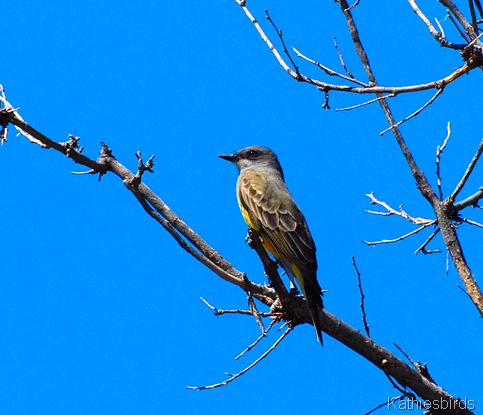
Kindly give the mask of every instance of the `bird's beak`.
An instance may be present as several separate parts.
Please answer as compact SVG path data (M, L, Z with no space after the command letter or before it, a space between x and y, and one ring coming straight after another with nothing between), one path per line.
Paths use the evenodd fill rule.
M217 156L223 159L235 163L237 159L237 156L234 154L222 154Z

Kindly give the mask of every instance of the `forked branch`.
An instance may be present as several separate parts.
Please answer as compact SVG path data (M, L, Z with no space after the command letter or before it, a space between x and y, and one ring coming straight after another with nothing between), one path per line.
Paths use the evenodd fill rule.
M192 255L224 280L240 287L251 296L270 307L278 300L277 293L272 288L249 281L245 274L237 270L165 205L163 201L148 188L144 182L133 179L136 176L114 158L112 150L102 144L101 155L98 160L93 160L71 148L67 155L66 147L42 134L14 114L9 113L4 107L0 112L0 125L11 123L36 138L45 147L55 149L78 163L88 167L95 172L107 173L112 172L126 183L126 188L133 193L144 209L173 236L183 249ZM458 401L443 389L426 379L417 371L408 366L388 350L379 345L326 310L320 310L320 319L324 332L365 358L394 379L401 385L410 389L424 399L447 403L454 406ZM290 306L299 319L298 323L309 323L311 319L304 300L299 297L288 296L293 299ZM457 414L472 414L468 409L460 409ZM141 164L146 167L139 154L138 170ZM280 338L272 347L273 349L284 338ZM293 326L289 325L285 333L289 333Z

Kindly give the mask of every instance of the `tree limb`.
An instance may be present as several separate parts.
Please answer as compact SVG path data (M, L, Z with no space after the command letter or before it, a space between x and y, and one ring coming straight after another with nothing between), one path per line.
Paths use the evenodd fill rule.
M110 149L103 143L100 158L96 161L80 154L75 150L67 151L65 146L47 137L29 125L19 117L8 115L9 122L30 133L44 145L66 155L77 163L87 166L96 172L111 172L120 177L148 213L168 231L178 242L181 246L191 254L198 252L194 257L223 279L239 287L255 296L258 300L270 307L277 298L277 294L272 288L253 283L246 278L245 274L237 270L216 251L211 247L185 223L156 195L142 182L135 179L135 175L115 159ZM320 311L320 319L324 332L359 354L397 381L401 385L410 389L423 399L430 401L446 402L454 408L458 401L442 388L431 382L415 370L411 368L389 351L324 309ZM300 297L289 296L292 302L290 306L298 318L297 324L311 322L311 317L304 299ZM0 124L5 122L6 109L0 109ZM460 409L454 414L473 414L469 409Z

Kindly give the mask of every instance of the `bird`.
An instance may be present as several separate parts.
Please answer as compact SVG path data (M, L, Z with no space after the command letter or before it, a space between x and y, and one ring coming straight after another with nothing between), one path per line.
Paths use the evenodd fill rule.
M217 156L235 164L239 172L236 189L238 203L243 217L248 227L258 232L261 236L264 248L270 253L283 268L290 279L292 285L295 280L308 304L312 321L315 329L317 339L323 346L322 331L319 313L323 308L322 291L317 278L317 268L316 247L305 218L302 212L294 200L286 185L283 170L276 154L270 148L256 145L247 147L230 154L222 154Z

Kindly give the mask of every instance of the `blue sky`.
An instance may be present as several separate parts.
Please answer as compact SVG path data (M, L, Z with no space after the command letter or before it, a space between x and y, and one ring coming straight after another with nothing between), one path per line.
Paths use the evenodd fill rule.
M420 196L391 134L379 135L388 125L376 104L345 113L333 110L365 101L363 96L331 93L331 111L321 109L324 97L315 87L299 84L286 76L235 1L192 2L18 1L4 7L1 77L8 98L27 122L55 140L66 141L68 134L80 135L85 154L97 158L100 140L106 141L123 165L136 169L135 151L140 150L146 158L155 153L155 174L143 178L159 196L229 261L256 282L264 282L262 265L244 241L246 228L237 208L235 194L236 168L215 156L256 143L270 147L279 155L289 187L306 216L318 248L319 274L327 309L362 331L356 275L350 261L354 254L363 277L368 318L374 340L396 352L392 342L397 342L416 360L427 363L432 376L453 395L483 403L481 376L483 372L481 318L458 285L462 285L452 264L446 276L446 255L413 255L429 234L424 233L394 245L368 247L360 241L394 238L414 229L400 218L375 217L363 212L372 207L364 194L371 192L395 208L402 204L411 215L432 218L431 208ZM323 350L316 342L312 326L299 327L261 364L229 386L211 391L189 391L186 386L216 383L251 363L277 339L276 332L239 362L232 359L259 335L257 324L249 316L215 316L199 299L200 295L219 308L246 308L245 293L221 280L179 249L175 241L150 219L117 178L70 175L83 169L58 153L30 144L11 129L8 143L0 147L2 271L0 277L0 414L236 414L276 412L362 413L397 394L381 372L328 336ZM456 52L440 48L406 2L361 4L353 13L376 75L381 85L405 85L443 78L463 63ZM441 97L419 116L401 129L420 166L435 185L435 152L446 136L446 123L451 122L452 136L442 160L443 187L447 196L458 182L482 137L480 118L483 93L481 72L474 71L446 89ZM338 70L340 62L332 45L334 35L348 67L358 77L364 79L337 3L309 1L298 7L287 1L251 2L247 4L276 42L262 11L267 7L289 43L310 57ZM481 253L482 229L461 226L460 235L468 262L477 278L482 274ZM407 116L431 98L431 91L390 101L397 120ZM437 1L423 5L428 17L437 17L454 41L460 42ZM481 186L482 167L478 166L460 197L469 196ZM330 81L315 68L300 62L301 72ZM464 211L466 217L483 223L481 210ZM444 249L439 236L430 248Z

